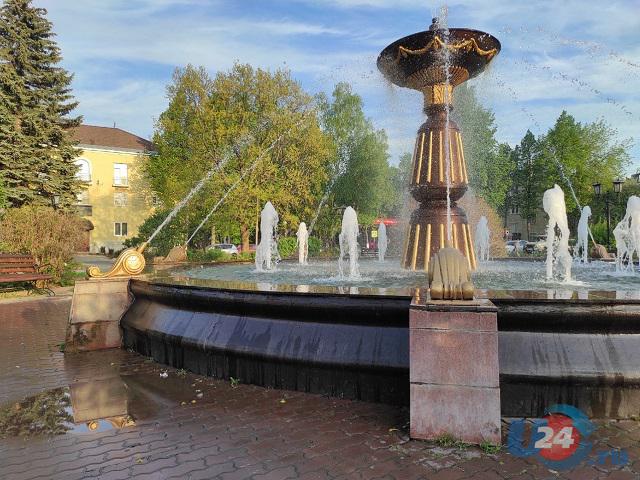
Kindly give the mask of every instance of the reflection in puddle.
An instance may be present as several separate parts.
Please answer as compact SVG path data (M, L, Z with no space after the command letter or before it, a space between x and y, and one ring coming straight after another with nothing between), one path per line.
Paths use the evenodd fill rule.
M68 388L60 388L54 390L35 395L27 398L21 402L8 405L0 409L0 436L4 437L9 436L48 434L52 435L64 433L72 428L73 418L70 412L71 401Z
M77 395L79 389L75 386L71 388L65 387L59 388L28 397L20 402L10 404L0 408L0 438L14 436L57 435L67 433L88 433L105 431L115 428L122 428L135 425L133 417L127 413L126 409L109 409L99 408L93 411L100 417L87 418L87 414L92 410L86 408L88 399L82 392L83 386L80 386L80 395ZM102 409L104 415L99 414Z
M182 371L163 368L162 372L170 370L167 378L158 374L159 369L153 368L151 372L120 375L114 371L113 376L87 382L79 382L67 387L50 390L0 407L0 438L15 436L74 434L92 433L135 426L139 422L158 417L161 411L176 407L211 401L215 398L214 392L216 387L211 380L205 383L203 379L186 373ZM70 360L67 371L71 373L75 368Z

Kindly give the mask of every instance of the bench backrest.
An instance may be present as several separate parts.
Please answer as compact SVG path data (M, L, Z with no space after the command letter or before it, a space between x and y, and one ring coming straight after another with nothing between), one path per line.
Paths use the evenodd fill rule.
M28 255L22 255L0 254L0 274L37 273L38 271L32 256Z

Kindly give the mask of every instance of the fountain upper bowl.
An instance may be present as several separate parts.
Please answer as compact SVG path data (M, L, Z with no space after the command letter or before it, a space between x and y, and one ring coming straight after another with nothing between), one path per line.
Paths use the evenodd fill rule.
M487 33L473 29L454 28L447 30L431 30L419 32L402 38L387 46L380 54L377 61L378 68L387 79L398 86L421 90L429 86L446 83L456 86L479 74L500 51L501 45L498 39ZM448 76L446 69L447 62L449 66Z

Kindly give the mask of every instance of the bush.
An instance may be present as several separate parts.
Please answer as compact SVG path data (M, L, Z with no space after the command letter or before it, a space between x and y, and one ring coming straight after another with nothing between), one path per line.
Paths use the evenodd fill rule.
M66 264L72 261L73 255L82 245L84 228L83 220L77 216L61 212L48 207L26 206L7 210L0 222L0 239L2 237L3 251L10 253L19 253L32 255L38 265L43 266L43 272L51 274L56 283L62 279Z
M205 251L201 250L193 250L187 249L187 257L189 261L194 262L213 262L223 260L229 258L230 256L221 250L217 249L210 249Z
M255 259L255 252L248 252L242 253L243 252L239 253L236 259L242 261L254 261Z
M322 244L321 240L319 238L315 237L309 237L309 246L308 250L309 256L313 256L317 255L321 252Z
M298 248L297 245L297 237L285 237L278 240L278 250L281 258L289 258L297 255ZM308 252L309 256L314 256L320 254L322 243L317 237L309 237L309 243Z
M285 237L278 240L278 250L281 258L288 258L293 256L297 251L297 245L296 247L297 237Z
M607 227L606 222L601 222L590 225L590 229L596 243L601 244L606 246L607 242ZM610 240L612 244L612 248L615 247L615 239L613 235L613 228L615 227L615 223L610 226ZM591 249L591 241L590 244Z

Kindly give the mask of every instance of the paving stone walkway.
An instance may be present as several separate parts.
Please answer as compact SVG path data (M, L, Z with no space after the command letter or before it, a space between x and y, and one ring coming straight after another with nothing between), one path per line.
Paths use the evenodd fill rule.
M69 297L0 303L0 479L166 479L382 479L386 480L531 479L562 478L574 480L608 479L613 480L640 479L640 422L631 421L599 421L593 450L625 449L630 459L627 465L583 464L568 472L553 472L535 459L515 458L504 450L492 455L477 448L407 440L407 409L299 393L266 389L208 378L165 367L134 353L118 350L66 355L60 351L70 304ZM26 435L37 430L67 431L58 435Z

